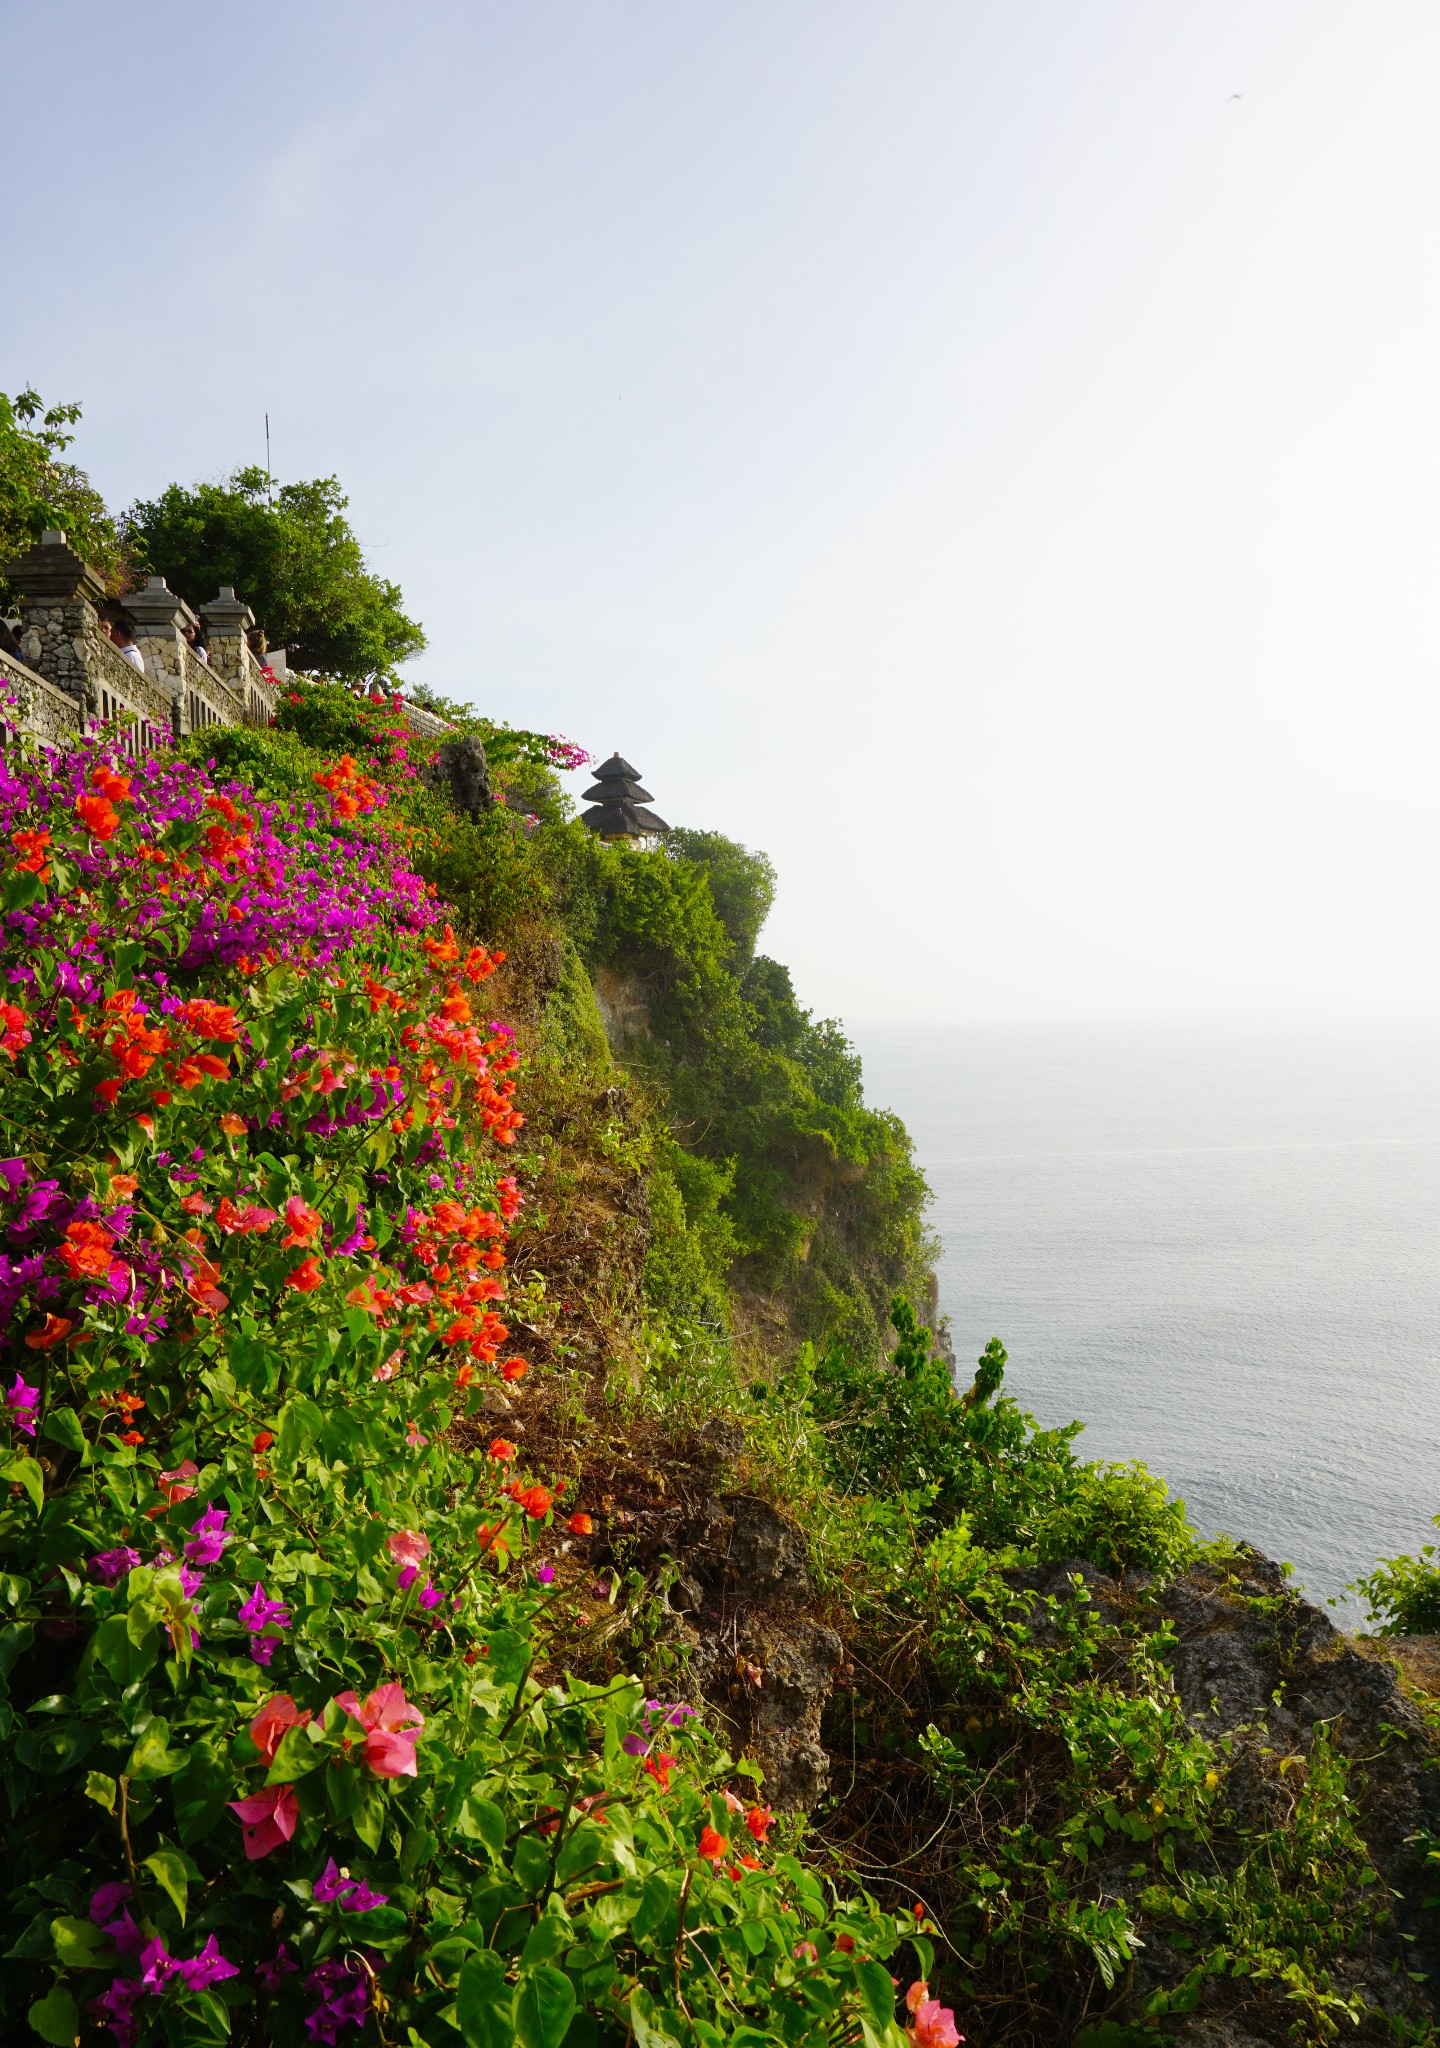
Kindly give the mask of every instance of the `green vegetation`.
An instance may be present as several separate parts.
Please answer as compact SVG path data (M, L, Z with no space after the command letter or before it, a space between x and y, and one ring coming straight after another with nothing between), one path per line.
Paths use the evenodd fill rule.
M1423 1544L1418 1557L1405 1555L1379 1560L1373 1573L1358 1580L1353 1588L1367 1601L1372 1620L1382 1636L1406 1636L1440 1632L1440 1545ZM1440 1528L1440 1516L1433 1518L1436 1526Z
M400 587L370 571L346 516L348 501L334 477L272 487L263 469L243 466L224 483L172 484L155 499L132 504L121 521L122 542L137 568L162 575L194 607L209 600L223 584L235 588L263 621L272 642L292 648L295 666L346 680L387 675L426 644L422 629L404 613Z
M75 437L67 430L79 421L82 409L75 402L46 406L37 393L28 387L12 397L0 392L0 567L38 543L45 529L59 528L112 588L121 587L124 567L116 524L84 472L63 459ZM0 573L0 596L8 590Z

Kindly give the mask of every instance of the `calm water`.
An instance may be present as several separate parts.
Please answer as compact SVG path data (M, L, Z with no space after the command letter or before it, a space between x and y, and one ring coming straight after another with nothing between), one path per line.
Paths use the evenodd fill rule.
M1096 1031L857 1031L870 1101L903 1115L936 1198L930 1221L944 1242L940 1288L962 1370L997 1333L1010 1351L1010 1390L1045 1423L1083 1417L1087 1454L1141 1459L1169 1481L1203 1531L1224 1529L1293 1564L1312 1597L1330 1599L1378 1556L1418 1547L1440 1507L1440 1078L1436 1032L1330 1036Z

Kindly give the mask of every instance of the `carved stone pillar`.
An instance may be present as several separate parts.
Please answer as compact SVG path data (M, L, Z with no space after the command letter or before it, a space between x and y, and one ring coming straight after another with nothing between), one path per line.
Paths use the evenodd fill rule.
M104 586L94 570L68 545L64 531L46 530L40 543L6 566L6 576L20 596L22 655L28 666L75 701L82 713L95 716L98 702L95 680L102 663L98 608L105 596Z

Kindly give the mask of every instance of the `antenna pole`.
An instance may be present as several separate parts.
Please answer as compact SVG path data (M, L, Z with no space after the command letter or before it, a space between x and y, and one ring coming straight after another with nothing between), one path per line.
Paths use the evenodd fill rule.
M266 460L267 488L267 506L273 510L271 459L271 444L269 414L267 410L265 418Z

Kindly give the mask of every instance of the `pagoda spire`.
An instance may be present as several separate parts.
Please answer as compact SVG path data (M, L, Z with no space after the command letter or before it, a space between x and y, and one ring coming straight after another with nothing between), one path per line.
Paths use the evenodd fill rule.
M670 828L665 821L646 806L654 799L640 784L639 772L616 752L595 771L595 782L584 792L581 800L592 806L581 813L581 822L605 841L624 841L646 846Z

